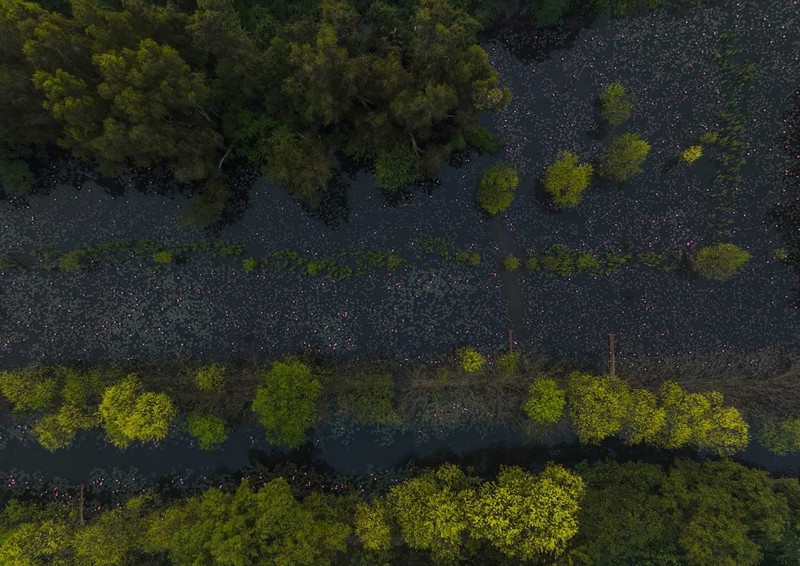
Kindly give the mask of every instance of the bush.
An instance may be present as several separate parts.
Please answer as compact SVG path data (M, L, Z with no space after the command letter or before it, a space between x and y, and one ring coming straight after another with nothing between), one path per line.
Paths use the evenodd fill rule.
M195 382L199 390L218 392L222 390L224 386L225 380L226 367L219 363L213 363L209 365L199 368L196 373Z
M589 164L577 165L578 156L571 152L565 151L560 153L555 162L546 169L543 181L544 188L551 196L554 205L561 209L577 205L581 200L583 192L590 182L594 168Z
M174 254L170 251L166 250L162 250L153 254L152 257L153 261L160 264L165 264L174 263L175 259Z
M462 369L468 373L473 373L482 369L485 364L485 358L471 346L458 349L456 352L456 357Z
M59 260L59 268L65 272L73 272L79 270L84 266L85 258L83 253L78 250L75 250L64 253Z
M519 181L517 173L515 169L509 165L503 163L499 163L487 170L482 179L477 194L477 199L480 205L485 211L491 215L495 215L506 210L510 205L513 199Z
M604 121L612 126L617 126L627 120L630 116L632 106L632 102L621 82L616 81L604 87L599 96L601 104L601 114Z
M13 404L15 412L30 412L44 410L52 406L58 393L59 384L56 378L46 366L33 365L25 368L0 372L0 392Z
M202 450L213 450L221 444L227 439L227 433L224 421L214 415L192 412L187 415L187 424L189 433L196 438Z
M478 265L480 261L480 255L476 252L463 250L456 253L455 260L464 263L474 266Z
M503 265L506 270L510 272L516 271L521 265L520 261L515 255L511 254L507 254L503 261Z
M681 158L685 164L689 164L693 163L702 156L703 151L701 145L694 145L681 152Z
M694 262L694 270L703 278L714 280L726 280L732 277L751 257L747 251L743 250L732 244L718 244L705 247L700 250L695 257Z
M800 418L791 418L783 421L777 425L772 419L765 422L760 434L760 440L763 446L775 454L783 456L793 453L800 452Z
M258 260L253 257L249 257L243 260L243 267L247 272L251 272L255 270L258 266Z
M772 258L777 261L786 262L789 258L789 254L785 248L775 248L772 253Z
M642 171L642 165L650 150L650 145L636 134L625 134L613 140L601 157L599 172L602 177L621 182L626 180L633 175Z
M498 356L497 363L498 370L504 375L514 375L518 373L520 360L521 356L519 351L511 351Z
M718 140L718 134L714 132L706 132L699 137L699 142L702 144L707 144L716 143Z
M390 151L379 154L375 162L374 176L379 187L390 192L395 192L405 185L414 182L418 177L418 161L414 150L409 143L399 143Z
M531 385L529 389L529 398L524 407L525 412L531 420L539 424L552 424L558 421L562 416L566 402L565 393L554 380L541 378L537 378Z

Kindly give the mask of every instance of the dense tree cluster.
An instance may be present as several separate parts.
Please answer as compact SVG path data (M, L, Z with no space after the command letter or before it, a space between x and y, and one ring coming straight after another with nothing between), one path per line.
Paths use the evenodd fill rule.
M724 243L704 247L700 249L694 258L694 268L698 275L704 278L714 280L725 280L729 279L745 264L750 260L750 253L730 243Z
M195 5L126 0L114 8L87 0L71 0L61 13L24 0L1 0L0 5L0 78L5 101L0 110L0 172L3 184L21 192L30 187L30 174L25 171L25 160L48 144L56 143L74 155L94 162L103 174L118 173L128 168L167 164L178 180L203 183L184 219L187 226L200 227L217 221L230 194L222 167L231 154L247 158L302 201L313 206L319 204L337 170L338 157L346 155L373 163L378 183L391 191L421 176L434 175L440 163L468 144L484 145L490 136L478 123L478 113L502 111L511 98L476 39L481 23L447 0L421 0L415 3L314 1L293 12L277 4L239 9L246 14L244 23L232 0L201 0Z

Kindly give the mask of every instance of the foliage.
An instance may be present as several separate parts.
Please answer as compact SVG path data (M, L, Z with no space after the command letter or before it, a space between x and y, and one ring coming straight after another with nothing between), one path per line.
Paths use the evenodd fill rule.
M633 175L642 172L642 165L650 150L650 144L640 138L639 134L623 134L611 142L601 157L599 168L599 175L614 181L624 182Z
M604 439L619 432L622 428L630 407L631 397L628 385L615 375L595 376L579 372L573 372L568 375L567 397L569 404L569 413L580 442L590 444L597 444Z
M226 367L220 363L214 362L209 365L198 368L195 375L195 383L198 389L202 391L219 392L224 388L226 379Z
M391 192L395 192L403 186L415 181L418 177L417 168L417 157L410 143L399 143L391 151L380 153L375 162L375 176L378 186Z
M167 264L174 263L175 259L174 255L171 251L167 250L163 250L153 254L152 258L154 262L161 264Z
M99 425L99 418L95 411L87 411L74 404L66 403L54 414L46 415L34 425L33 430L39 444L49 451L65 448L71 445L74 438L79 431L91 429Z
M477 192L477 200L481 207L488 213L493 216L506 210L510 205L513 199L519 180L516 170L509 165L502 163L498 163L485 172Z
M473 266L478 265L480 261L480 256L477 252L464 250L458 251L455 256L455 260L459 262L465 263Z
M732 244L717 244L702 248L696 255L694 259L694 269L703 278L715 280L726 280L731 278L751 257L748 252Z
M534 14L534 22L536 27L545 27L552 26L559 23L569 12L573 4L574 0L526 0L528 4L532 9Z
M456 358L463 371L470 373L476 372L482 369L485 364L485 359L483 355L478 352L471 346L460 348L456 351Z
M252 272L257 268L259 264L257 259L253 257L248 257L243 260L243 268L248 272Z
M657 440L657 436L665 426L666 416L666 410L658 406L658 400L654 394L644 389L635 389L631 391L630 402L627 414L623 422L621 434L627 444L653 443Z
M348 372L344 375L339 376L336 385L336 405L338 410L348 416L354 422L360 424L385 424L397 422L398 418L394 408L395 386L394 379L390 369L375 368L361 371Z
M269 372L265 374L263 382L258 388L252 406L260 423L266 430L266 435L269 442L296 449L304 443L306 431L314 425L317 419L316 403L322 389L321 383L311 375L311 368L297 360L290 360L286 362L275 362Z
M511 272L515 271L519 268L521 264L519 259L514 255L509 253L504 257L503 262L503 266L507 271Z
M366 549L376 551L389 550L391 546L391 517L386 499L377 498L368 503L359 502L356 507L354 521L355 533L359 538Z
M84 267L85 261L85 256L81 251L76 250L65 252L59 259L59 268L65 272L74 272Z
M497 361L497 367L501 374L508 376L517 374L519 370L521 356L519 351L509 351L498 356Z
M719 137L716 132L706 132L701 134L698 141L702 144L709 144L716 143Z
M184 228L192 230L202 230L214 226L222 220L224 211L233 194L225 178L220 174L214 173L209 179L205 180L200 188L192 197L188 207L182 212L181 224Z
M565 393L554 380L542 378L537 378L531 384L529 390L529 397L523 409L530 419L539 424L552 424L558 421L563 414L566 402Z
M789 418L777 423L773 420L768 420L764 423L760 432L759 439L762 445L772 452L782 456L793 453L800 452L800 418Z
M125 448L134 440L161 440L166 437L171 423L177 414L169 397L163 393L144 392L139 376L130 373L123 381L108 388L103 395L99 408L100 419L112 443L121 448Z
M213 450L221 444L227 439L227 433L224 421L218 417L210 414L203 414L195 411L187 414L187 424L189 433L197 439L202 450Z
M703 150L701 145L694 145L681 152L681 158L684 163L689 164L693 163L702 156Z
M34 365L23 368L0 372L0 391L12 404L15 412L30 412L44 410L52 406L57 396L59 383L52 369L46 366Z
M591 164L578 165L578 155L568 151L562 151L554 163L548 166L544 174L543 184L546 191L551 195L554 205L561 209L577 205L581 200L583 192L590 183L594 169Z
M563 553L569 541L578 531L577 515L584 485L580 477L557 465L550 465L537 477L517 467L502 467L496 482L484 483L474 504L468 508L469 520L475 537L486 539L508 557L526 561L532 560L543 554L556 555Z
M606 86L601 92L599 96L603 120L611 126L616 126L621 124L629 118L632 106L632 102L623 85L620 81L615 81Z

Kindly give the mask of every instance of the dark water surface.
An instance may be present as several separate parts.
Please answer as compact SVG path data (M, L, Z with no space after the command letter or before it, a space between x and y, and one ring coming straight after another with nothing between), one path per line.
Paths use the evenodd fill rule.
M199 358L267 358L306 346L333 357L381 356L427 360L466 342L486 351L503 346L511 326L520 345L573 356L602 351L607 333L616 332L620 352L657 354L677 351L748 350L800 343L800 315L794 305L791 269L771 259L772 250L784 244L765 216L772 207L786 200L788 161L776 141L800 78L800 10L796 1L778 0L699 7L678 18L659 12L635 19L597 22L580 32L569 50L555 50L543 61L516 57L526 38L515 37L485 46L515 97L507 113L488 123L508 142L501 156L474 156L460 168L442 167L441 185L428 196L421 191L403 205L389 208L367 172L356 173L347 190L346 222L335 229L308 215L285 193L260 178L249 192L249 207L239 221L221 231L220 237L245 245L247 257L285 248L316 257L358 247L403 252L411 240L433 235L453 240L457 249L475 249L483 259L477 268L427 258L393 274L380 269L345 281L298 277L286 272L246 273L237 262L195 259L181 265L152 268L132 262L82 273L30 270L0 272L0 368L39 361ZM675 156L704 132L719 129L722 95L715 53L720 32L738 30L744 58L760 63L756 82L743 88L745 168L735 204L733 243L750 250L753 260L729 282L703 282L684 272L665 273L635 266L609 276L563 278L541 273L500 274L499 263L505 253L542 249L555 243L621 253L691 251L714 240L709 228L714 161L707 156L691 167L675 165ZM80 187L63 186L47 196L28 198L28 208L0 202L0 250L25 255L37 247L64 250L120 238L145 238L180 244L200 237L180 229L178 219L187 197L128 192L115 197L89 180ZM246 458L250 433L239 432L218 452L206 454L182 445L165 445L157 459L148 448L121 453L88 442L54 456L36 448L8 447L0 452L0 468L40 469L80 478L97 462L160 474L166 469L241 464ZM653 145L643 173L624 185L596 183L576 209L554 215L534 196L537 177L562 149L574 150L585 160L595 160L614 134L637 131ZM500 158L519 168L521 184L510 210L496 218L484 221L474 205L474 192L483 171ZM330 443L319 455L338 469L390 465L407 454L423 454L422 447L407 448L399 438L393 447L373 450L369 440L354 441L346 452ZM637 99L632 118L611 134L598 131L594 101L602 86L620 78ZM797 459L773 460L753 448L752 461L798 471ZM481 447L467 435L465 447ZM451 438L429 448L453 445Z

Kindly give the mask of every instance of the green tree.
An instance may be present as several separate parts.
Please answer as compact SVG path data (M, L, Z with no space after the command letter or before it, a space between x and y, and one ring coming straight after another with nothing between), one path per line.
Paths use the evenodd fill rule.
M129 374L123 381L108 388L103 395L99 408L100 418L112 443L118 447L125 448L134 440L160 440L165 439L176 412L168 395L143 391L141 382L136 374Z
M616 376L596 376L573 371L568 377L567 397L569 404L569 413L580 442L590 444L597 444L604 439L617 433L621 430L629 410L631 400L629 386Z
M76 556L83 564L90 564L94 566L104 566L112 564L131 564L135 562L135 557L141 542L141 534L145 526L143 519L146 499L142 497L136 497L126 502L124 506L104 512L94 521L76 531L73 542Z
M480 480L468 476L456 466L451 464L445 464L436 469L427 471L420 476L401 484L391 487L387 498L392 514L397 522L402 536L406 544L413 549L429 551L436 561L456 561L462 554L463 540L469 527L467 511L473 503L475 495L475 488Z
M761 444L772 452L779 455L786 455L800 451L800 418L789 418L777 423L772 419L765 420L759 436Z
M640 138L638 134L623 134L611 142L601 157L599 168L600 175L611 180L621 182L626 180L635 174L642 172L642 165L650 150L650 144Z
M0 538L0 563L17 566L30 566L68 564L72 529L64 523L50 519L32 523L23 523Z
M502 163L498 163L485 172L477 192L477 199L482 208L491 215L495 215L506 210L510 205L512 201L519 181L517 173L515 169L509 165Z
M287 362L275 362L270 371L265 374L263 383L258 387L252 407L260 423L266 430L266 436L270 442L292 448L296 448L303 444L307 430L313 426L317 419L317 401L322 389L321 383L311 375L311 369L306 365L294 359Z
M584 485L580 477L557 465L549 465L540 475L529 474L518 467L502 467L496 482L484 483L474 504L467 506L470 527L475 537L485 539L508 557L524 561L534 560L541 555L559 555L565 550L568 542L578 531L577 515Z
M703 152L701 145L694 145L681 152L681 159L687 164L691 164L701 157Z
M216 448L226 440L228 435L224 421L220 418L210 414L205 414L194 411L187 415L187 425L189 433L197 439L202 450L212 450Z
M485 357L472 347L468 346L463 348L459 348L456 352L456 357L461 368L468 373L473 373L481 370L485 365Z
M415 181L418 177L418 159L409 143L399 143L390 151L379 154L375 162L375 169L374 173L377 184L382 188L391 192L395 192L405 185Z
M510 351L506 353L500 354L497 359L497 367L501 374L509 376L517 374L519 370L521 356L519 351Z
M503 266L507 271L512 272L517 270L520 266L520 260L514 255L509 253L504 257L503 262Z
M631 391L630 402L627 414L622 425L622 436L627 444L654 443L665 424L666 411L658 405L658 400L651 392L643 389L635 389Z
M565 397L565 393L554 380L543 378L536 378L530 386L529 391L529 398L524 407L525 413L535 422L541 424L552 424L558 421L563 414L566 402Z
M603 120L611 126L616 126L621 124L627 120L630 116L632 106L632 102L623 85L620 81L615 81L606 86L601 92L599 96L601 107L601 112Z
M99 419L96 412L88 412L77 406L70 404L64 404L57 413L45 416L34 425L33 430L38 442L45 448L50 451L69 447L77 433L82 430L89 430L99 425Z
M222 364L215 362L197 369L195 376L195 383L198 389L202 391L217 392L222 391L225 385L226 375L226 367Z
M732 244L717 244L702 248L696 255L694 259L694 269L703 278L714 280L725 280L729 279L749 260L751 256L747 251L743 250Z
M392 541L391 516L389 506L384 498L376 498L369 502L359 502L356 507L354 520L355 532L366 549L375 551L390 550Z
M562 209L577 205L581 200L583 192L589 184L592 178L593 168L591 164L578 165L578 155L568 151L562 151L554 163L547 168L544 174L543 184L545 189L551 196L555 206Z
M58 394L59 382L52 369L47 366L34 365L23 368L0 372L0 391L12 404L15 412L29 412L45 410L53 405Z

